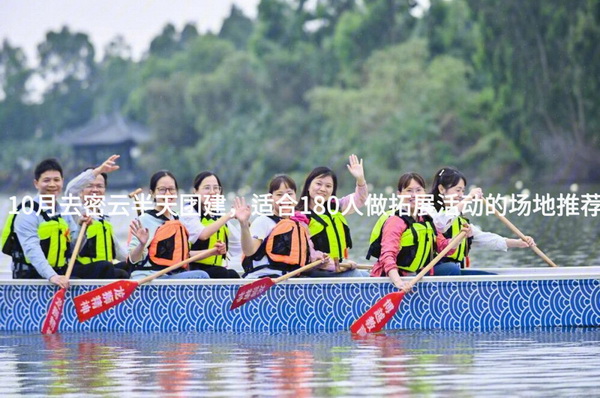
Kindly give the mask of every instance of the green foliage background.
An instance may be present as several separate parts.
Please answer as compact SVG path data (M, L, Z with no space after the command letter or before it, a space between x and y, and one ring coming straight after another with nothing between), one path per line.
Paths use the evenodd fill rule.
M262 189L273 174L285 171L300 181L311 168L324 164L342 173L349 154L354 153L365 159L368 180L377 187L393 186L401 173L414 170L428 177L440 166L453 165L462 169L476 183L527 179L539 181L600 181L600 2L596 0L544 0L518 1L435 0L420 18L404 0L261 0L255 21L234 7L218 34L201 34L189 23L179 32L170 24L150 44L142 60L132 60L126 43L118 38L107 47L102 61L95 60L96 51L86 35L68 29L48 33L38 48L39 66L29 67L22 50L5 41L0 49L0 126L2 146L0 153L0 188L7 190L30 185L32 165L49 154L61 158L69 170L69 144L55 139L65 130L74 128L100 115L117 111L149 127L153 135L138 161L147 174L163 168L174 170L183 186L188 186L197 172L208 169L218 172L227 189ZM41 98L32 98L31 79L43 80L46 88ZM341 178L342 185L351 183L350 178Z

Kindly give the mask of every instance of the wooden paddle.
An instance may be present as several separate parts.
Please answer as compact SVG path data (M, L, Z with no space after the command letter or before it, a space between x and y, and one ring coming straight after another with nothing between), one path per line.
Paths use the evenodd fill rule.
M207 257L207 253L204 251L185 260L161 270L138 281L124 280L117 281L98 288L78 296L73 299L79 321L83 322L109 309L126 300L135 290L139 286L155 279L187 264ZM217 249L213 249L215 254L217 253Z
M493 209L495 215L514 233L522 240L526 242L526 236L513 224L504 216L498 212L498 210L493 206L484 198L482 198L484 202L488 208ZM548 257L536 246L530 246L530 248L548 264L553 267L559 267Z
M128 194L128 196L130 199L134 199L135 204L137 205L136 210L138 216L140 216L142 214L142 210L140 207L140 203L139 199L137 195L138 195L143 191L142 188L137 188L136 190Z
M385 325L394 315L397 311L402 300L405 294L404 291L393 292L388 294L378 301L365 313L351 325L350 331L353 333L363 334L377 332L381 330ZM452 239L444 250L443 250L408 283L407 287L411 288L436 265L438 261L442 259L447 253L459 244L466 235L466 232L460 232L457 236Z
M52 299L46 316L42 325L41 334L53 334L57 331L59 324L62 315L66 290L65 288L60 288L54 295ZM88 224L84 222L81 227L77 240L69 261L65 275L68 281L72 272L74 264L78 255Z
M238 290L230 308L232 310L243 305L248 302L262 295L270 288L276 284L297 275L314 267L322 263L322 260L317 260L275 279L269 278L268 277L262 278L241 286Z

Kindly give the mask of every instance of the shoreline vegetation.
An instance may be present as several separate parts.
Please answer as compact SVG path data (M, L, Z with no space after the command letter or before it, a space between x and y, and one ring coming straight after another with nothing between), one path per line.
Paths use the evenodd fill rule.
M199 33L191 22L179 31L170 23L149 44L147 53L139 60L133 60L125 39L117 37L106 49L103 60L95 60L96 50L86 34L65 28L49 32L38 47L38 66L30 67L23 50L5 41L0 48L0 126L3 154L0 158L0 185L2 192L12 193L30 187L32 165L46 157L56 157L65 165L65 176L74 175L84 167L63 135L101 116L117 113L148 128L151 137L137 149L135 161L144 182L148 170L171 169L181 181L191 181L197 170L211 169L222 177L226 186L259 192L274 173L286 173L298 179L317 164L341 171L347 153L360 152L373 187L391 186L401 171L413 170L427 176L443 165L454 165L472 177L471 183L530 181L538 183L597 183L600 179L600 79L600 60L596 46L600 39L600 2L585 0L568 3L512 0L482 3L474 0L431 1L431 7L417 18L409 2L378 0L320 1L318 7L303 0L261 0L254 21L234 6L218 32ZM44 92L33 92L32 81L43 81Z

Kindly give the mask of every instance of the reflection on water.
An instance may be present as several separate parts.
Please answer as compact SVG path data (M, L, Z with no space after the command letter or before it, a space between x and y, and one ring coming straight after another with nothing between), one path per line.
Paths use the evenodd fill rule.
M311 334L69 334L49 336L0 334L0 395L21 394L52 395L75 394L146 396L153 393L163 396L292 396L296 398L318 396L524 396L588 396L596 394L600 372L600 329L559 329L481 333L399 331L353 338L349 333Z

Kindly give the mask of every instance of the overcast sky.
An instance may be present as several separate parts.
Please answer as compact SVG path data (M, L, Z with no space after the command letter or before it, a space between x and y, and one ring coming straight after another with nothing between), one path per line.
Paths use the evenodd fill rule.
M101 52L105 45L118 34L124 36L136 59L147 49L152 38L159 34L167 23L173 23L179 32L187 22L194 22L201 32L209 30L215 32L220 28L223 19L228 16L233 2L247 15L254 18L259 0L0 0L0 40L8 39L11 45L23 48L26 52L29 62L36 62L36 46L43 41L47 30L58 30L66 24L72 31L83 32L88 34L97 52Z

